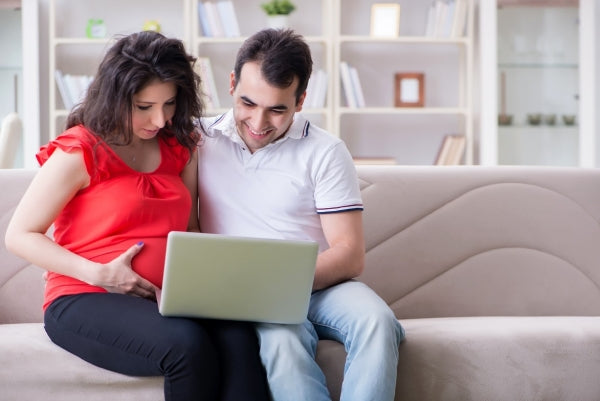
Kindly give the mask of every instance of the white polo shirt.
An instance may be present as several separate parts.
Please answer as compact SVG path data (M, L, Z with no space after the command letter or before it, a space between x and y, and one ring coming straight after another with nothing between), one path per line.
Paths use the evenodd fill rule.
M321 226L319 214L363 209L355 166L345 144L338 138L311 124L300 114L296 114L293 123L284 137L252 153L247 148L236 129L232 110L220 116L202 119L202 125L206 131L199 149L198 169L200 212L200 225L203 232L267 238L313 240L319 242L321 252L328 248Z

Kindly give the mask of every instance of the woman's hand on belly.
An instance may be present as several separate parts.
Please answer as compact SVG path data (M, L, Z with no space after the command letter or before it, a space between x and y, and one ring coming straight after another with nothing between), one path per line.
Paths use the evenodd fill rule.
M156 286L132 270L132 260L142 249L144 245L141 242L132 246L118 257L103 265L99 272L98 282L89 284L97 285L113 293L119 293L137 296L150 299L155 299Z

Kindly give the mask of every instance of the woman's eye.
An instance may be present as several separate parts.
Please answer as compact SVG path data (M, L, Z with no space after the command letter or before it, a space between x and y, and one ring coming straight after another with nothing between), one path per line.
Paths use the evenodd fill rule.
M138 105L137 107L138 109L143 111L148 110L149 110L151 106L144 106Z

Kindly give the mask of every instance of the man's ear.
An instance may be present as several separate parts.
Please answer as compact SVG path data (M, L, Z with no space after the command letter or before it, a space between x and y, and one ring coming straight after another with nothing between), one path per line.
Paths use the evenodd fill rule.
M229 91L230 95L233 95L234 90L236 86L235 73L233 70L230 74L230 86Z
M305 101L306 95L306 91L303 91L305 92L301 95L296 104L296 108L295 110L296 112L300 112L302 110L304 101Z

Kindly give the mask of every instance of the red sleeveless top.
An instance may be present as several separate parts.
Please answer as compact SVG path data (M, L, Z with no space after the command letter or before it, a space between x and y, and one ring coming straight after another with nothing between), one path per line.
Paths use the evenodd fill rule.
M66 152L81 151L91 181L88 187L79 191L61 212L54 222L54 240L63 247L90 260L105 263L117 257L134 244L144 241L144 248L133 258L132 267L137 273L159 287L162 283L167 235L169 231L186 231L192 202L190 194L180 175L190 157L188 149L178 143L174 137L159 134L161 161L159 167L154 172L144 173L133 170L119 158L106 143L82 126L76 126L66 131L54 140L42 147L36 157L42 166L57 148ZM103 288L90 285L70 277L49 272L45 290L44 309L55 299L61 296L89 292L106 292Z

